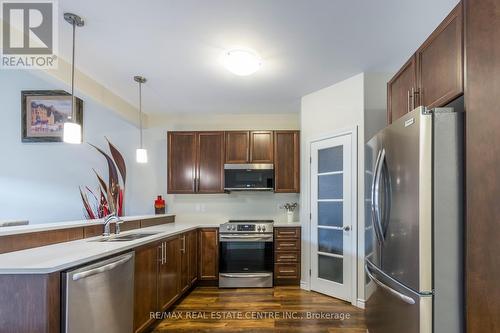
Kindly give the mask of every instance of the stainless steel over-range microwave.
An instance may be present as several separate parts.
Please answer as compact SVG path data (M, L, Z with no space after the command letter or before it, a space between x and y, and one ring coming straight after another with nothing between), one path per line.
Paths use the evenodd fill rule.
M274 190L274 164L224 164L225 182L224 190L228 191L270 191Z

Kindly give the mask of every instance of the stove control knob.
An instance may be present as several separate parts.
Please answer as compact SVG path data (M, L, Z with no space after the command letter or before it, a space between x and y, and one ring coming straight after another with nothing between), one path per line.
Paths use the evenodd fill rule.
M260 224L257 228L257 231L261 231L261 227Z
M262 231L266 231L266 227L264 226L262 226Z

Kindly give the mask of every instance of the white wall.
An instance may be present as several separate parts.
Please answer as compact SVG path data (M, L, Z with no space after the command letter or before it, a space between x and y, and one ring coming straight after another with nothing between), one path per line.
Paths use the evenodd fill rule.
M60 143L21 143L21 90L69 89L56 80L28 71L2 71L0 77L0 100L2 104L0 111L3 123L0 145L2 160L0 164L0 220L15 219L27 219L34 223L65 221L84 218L78 186L83 185L98 186L92 171L93 167L107 178L107 165L104 159L88 145L71 145ZM167 186L166 136L167 130L282 129L299 129L299 114L233 115L202 115L155 117L144 134L144 142L149 154L149 164L142 165L135 163L135 152L139 139L138 128L119 117L116 112L110 110L86 96L78 95L84 99L84 140L107 150L105 135L117 146L125 157L128 170L126 197L126 215L153 213L153 201L157 194L165 195ZM166 197L169 212L179 214L178 221L202 218L214 222L224 221L229 218L271 218L281 221L285 219L284 210L277 208L285 202L299 202L298 194L242 193L238 194L196 195L170 195Z
M0 220L9 219L27 219L32 223L65 221L84 218L78 186L85 184L97 189L97 183L91 168L98 170L107 180L107 165L103 157L87 144L75 145L60 143L21 143L21 90L69 89L48 79L44 80L38 75L34 75L29 71L1 71L0 80L0 92L2 128L0 144L2 155L0 166ZM81 95L84 100L84 141L92 143L108 151L104 135L117 146L124 156L128 169L125 211L130 215L143 213L152 211L151 204L155 192L147 186L155 180L151 165L139 165L135 163L135 149L138 144L138 129L109 110L96 103L91 99Z
M385 90L388 74L361 73L336 84L302 97L301 118L301 149L303 153L302 157L301 186L303 190L301 194L301 219L303 226L303 249L309 249L311 245L309 240L310 236L309 207L310 173L309 162L311 141L330 136L343 130L357 128L358 157L357 172L357 224L358 228L357 243L357 263L358 268L357 295L353 295L363 300L364 294L364 280L363 267L364 237L362 233L364 222L364 153L365 131L365 118L369 119L369 132L377 131L378 127L383 128L385 121ZM303 251L302 279L305 288L310 288L309 271L310 266L310 251Z

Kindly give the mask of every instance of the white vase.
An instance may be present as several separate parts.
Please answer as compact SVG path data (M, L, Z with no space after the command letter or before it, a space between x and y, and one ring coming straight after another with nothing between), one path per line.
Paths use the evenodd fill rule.
M294 212L292 211L287 211L287 221L288 223L292 223L294 219Z

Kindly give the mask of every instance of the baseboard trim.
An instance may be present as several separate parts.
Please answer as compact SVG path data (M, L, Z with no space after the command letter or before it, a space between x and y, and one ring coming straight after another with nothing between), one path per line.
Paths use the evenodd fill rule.
M300 281L300 288L304 290L310 291L310 289L308 283L305 281Z
M363 309L365 309L365 300L359 299L357 299L357 301L355 305L357 307Z

